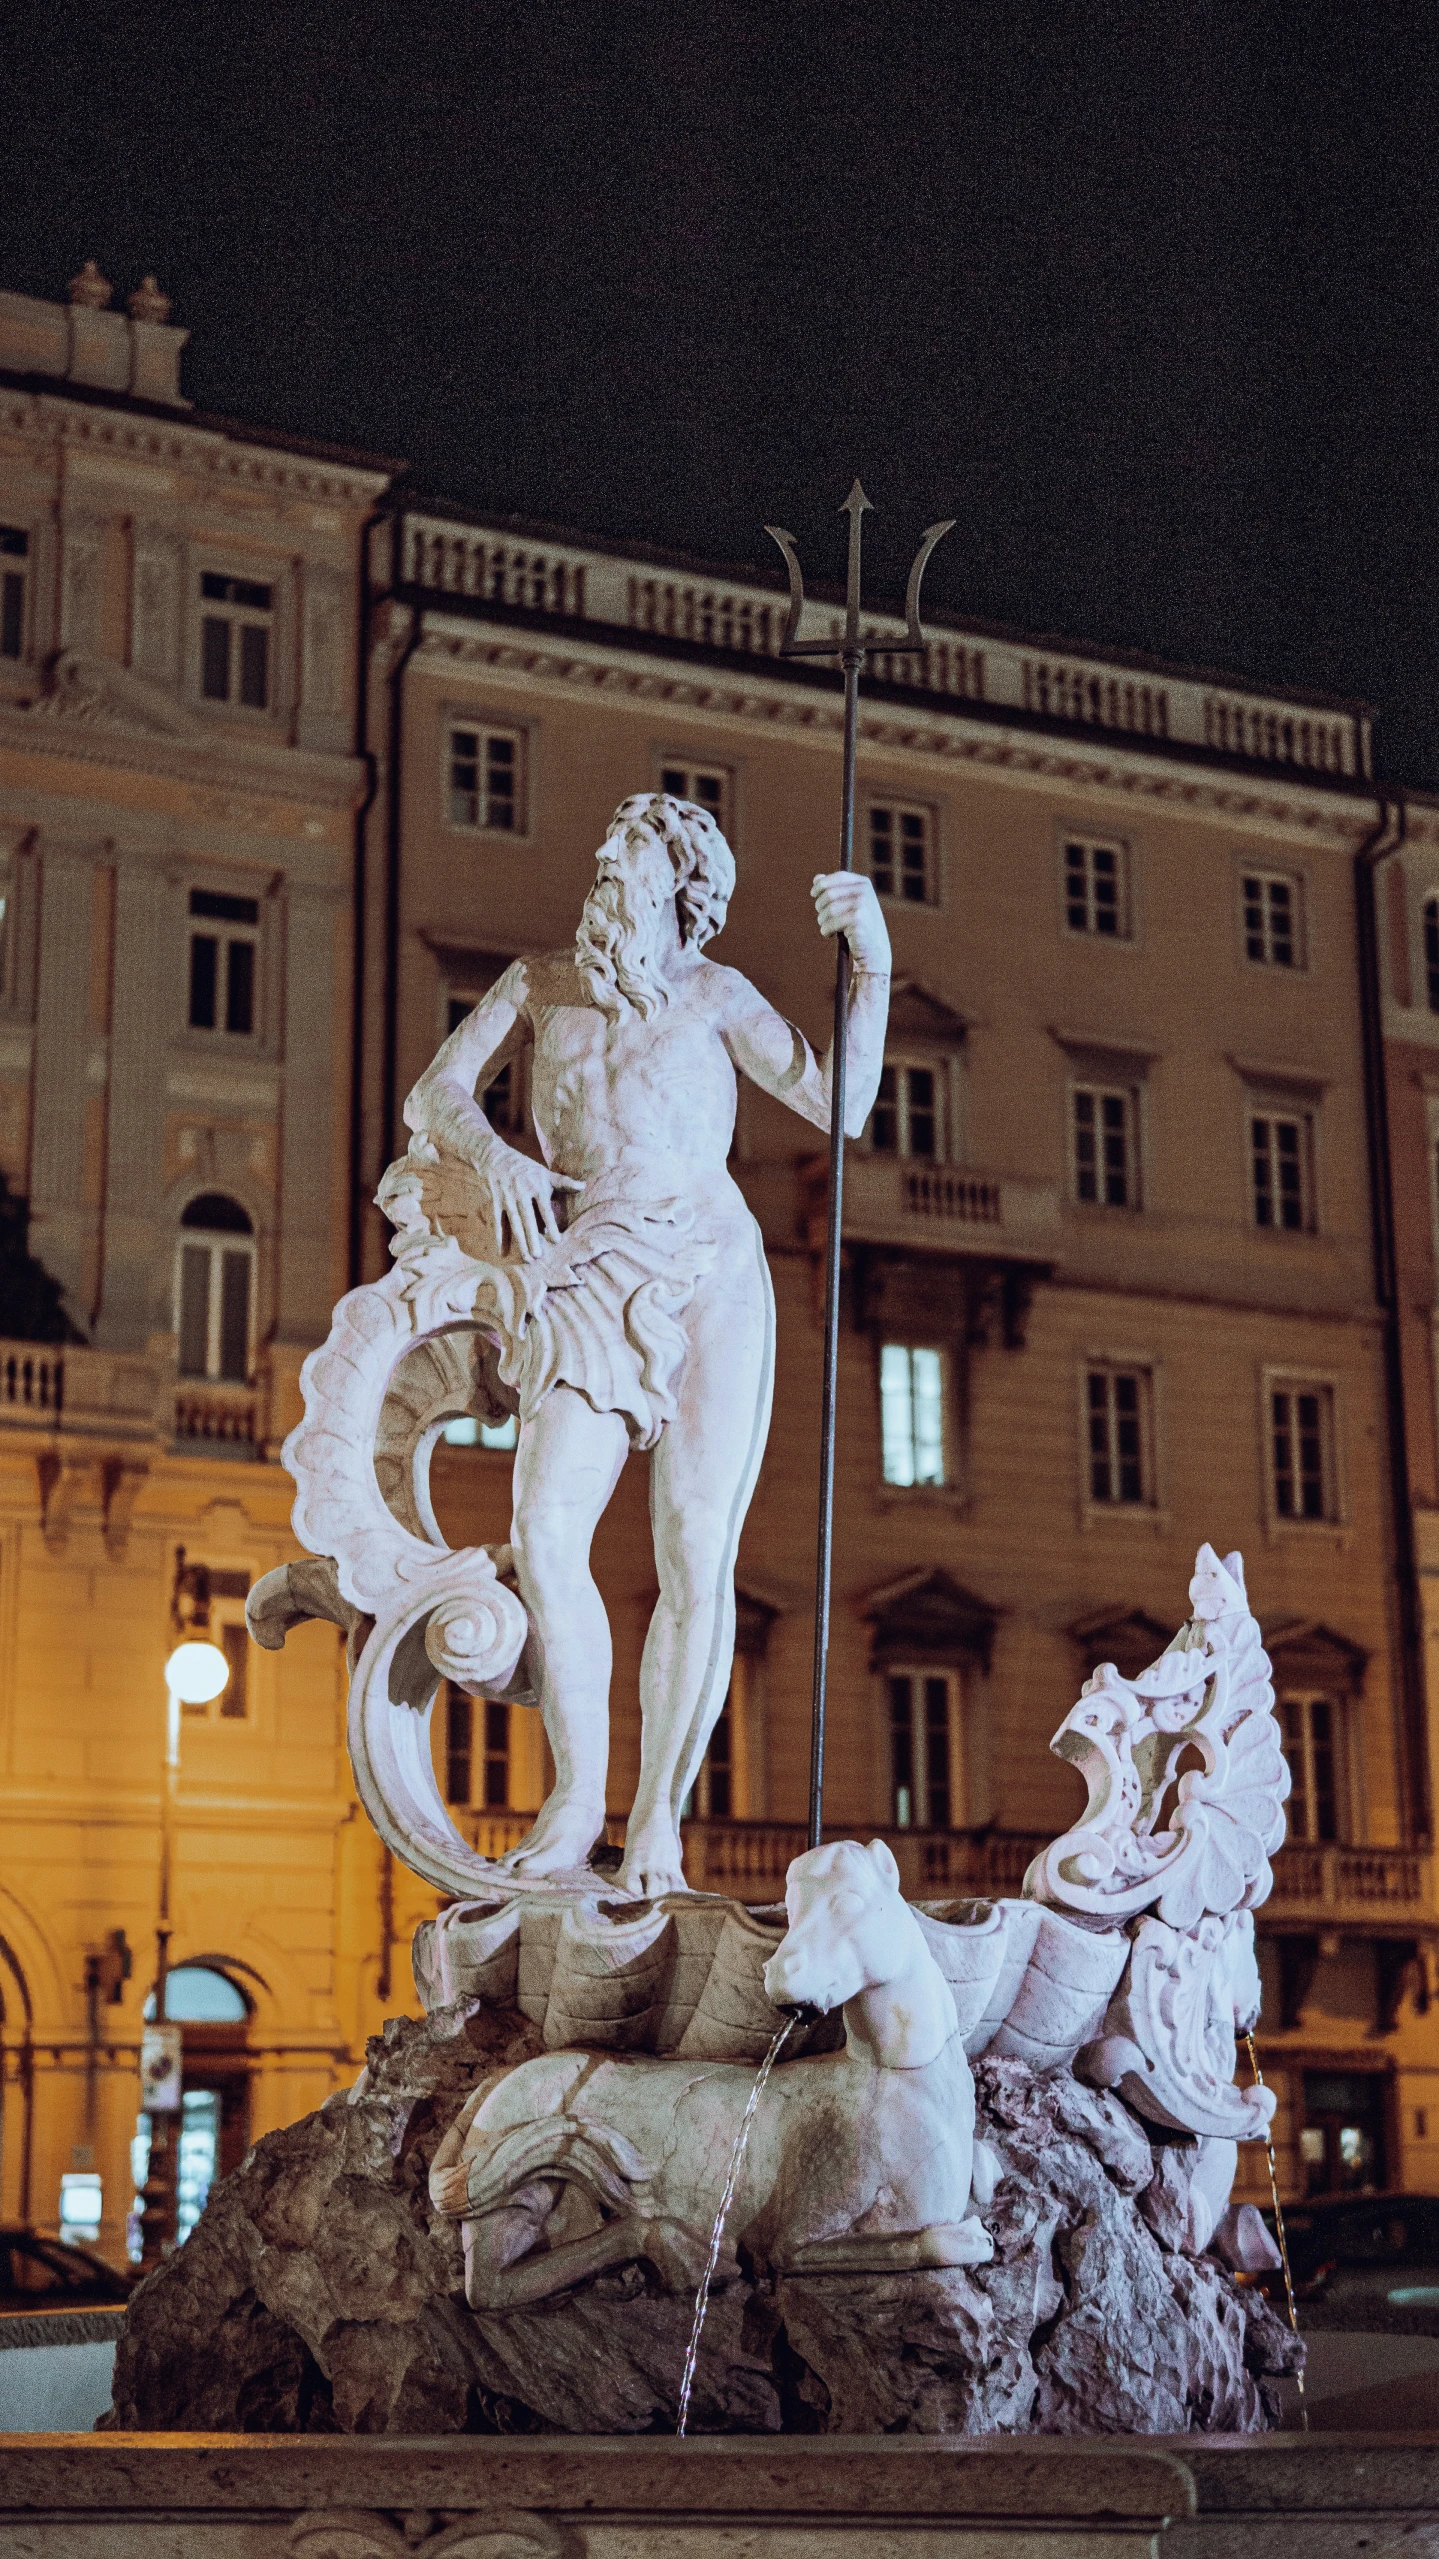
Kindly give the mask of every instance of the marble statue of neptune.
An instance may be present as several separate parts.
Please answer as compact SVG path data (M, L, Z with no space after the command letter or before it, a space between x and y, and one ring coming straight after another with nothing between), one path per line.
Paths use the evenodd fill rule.
M573 948L516 960L445 1044L405 1104L418 1145L472 1167L500 1266L499 1374L519 1408L512 1537L517 1581L532 1623L540 1702L557 1776L553 1790L510 1864L534 1878L581 1865L604 1828L612 1647L606 1613L589 1565L592 1540L631 1447L648 1452L658 1595L642 1657L642 1762L620 1884L647 1896L683 1886L678 1818L726 1695L733 1657L735 1552L764 1450L773 1384L773 1301L760 1233L727 1167L741 1071L819 1130L829 1129L832 1068L741 974L704 956L723 923L736 874L732 853L708 811L664 794L639 794L621 804L602 847ZM888 1008L890 947L869 880L841 872L816 876L811 889L820 933L845 936L853 961L847 1028L847 1135L859 1134L877 1093ZM527 1046L540 1162L506 1144L474 1099Z

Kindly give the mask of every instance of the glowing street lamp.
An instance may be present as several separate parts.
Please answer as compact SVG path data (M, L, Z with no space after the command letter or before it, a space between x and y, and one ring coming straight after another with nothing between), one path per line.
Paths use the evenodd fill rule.
M180 1764L181 1708L207 1705L220 1695L230 1676L225 1652L208 1640L188 1639L175 1647L166 1663L166 1732L162 1797L156 1975L154 1999L155 2065L159 2066L164 2038L176 1802ZM171 2096L165 2109L152 2102L149 2090L145 2099L151 2115L150 2155L141 2216L142 2264L147 2269L160 2261L166 2244L173 2238L178 2144L168 2116L180 2100ZM173 2066L156 2081L154 2095L165 2082L176 2083Z

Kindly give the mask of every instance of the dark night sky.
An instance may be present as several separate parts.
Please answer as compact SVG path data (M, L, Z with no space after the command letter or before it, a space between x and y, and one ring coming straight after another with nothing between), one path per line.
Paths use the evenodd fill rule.
M893 586L924 521L957 514L929 593L964 612L1374 699L1386 774L1439 782L1439 599L1436 595L1439 13L1429 1L1148 0L1148 4L813 0L420 0L25 6L0 7L7 99L0 284L55 297L87 253L124 292L153 267L194 334L187 383L201 405L409 457L424 484L481 505L743 562L764 556L763 520L793 525L814 571L840 567L836 506L857 468L869 486L877 580Z

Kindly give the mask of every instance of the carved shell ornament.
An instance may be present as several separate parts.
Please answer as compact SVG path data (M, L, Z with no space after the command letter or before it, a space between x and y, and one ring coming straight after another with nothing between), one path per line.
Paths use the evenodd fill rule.
M1280 1743L1269 1663L1245 1594L1242 1558L1236 1551L1222 1561L1207 1543L1199 1551L1189 1593L1193 1615L1152 1667L1130 1682L1109 1662L1096 1669L1050 1746L1087 1780L1085 1817L1034 1860L1023 1884L1025 1894L1089 1916L1126 1920L1153 1906L1171 1928L1189 1930L1205 1915L1257 1907L1273 1888L1269 1857L1283 1841L1290 1776Z

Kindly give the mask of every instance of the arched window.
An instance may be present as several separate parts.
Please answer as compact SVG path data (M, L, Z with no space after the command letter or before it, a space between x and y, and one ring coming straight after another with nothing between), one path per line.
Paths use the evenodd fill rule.
M183 1963L166 1974L165 2018L170 2022L211 2025L244 2024L249 2014L244 1995L228 1975L209 1965ZM146 2021L154 2017L155 2003L153 1990L143 2004Z
M182 1214L176 1285L176 1323L180 1375L244 1383L250 1372L253 1322L255 1253L252 1222L244 1207L224 1194L206 1193L191 1201Z

